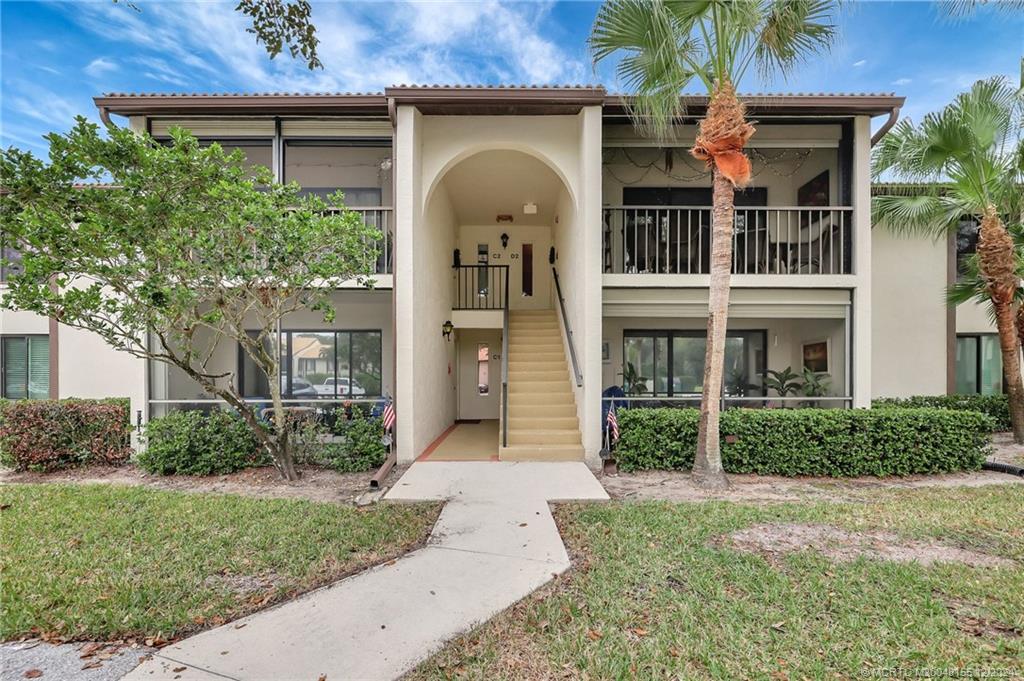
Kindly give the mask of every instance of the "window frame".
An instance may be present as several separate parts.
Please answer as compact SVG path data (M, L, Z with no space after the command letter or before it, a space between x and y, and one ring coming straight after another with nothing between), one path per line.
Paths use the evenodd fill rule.
M0 399L18 400L23 399L52 399L51 387L52 383L50 356L49 351L50 334L40 333L23 334L19 333L0 334ZM25 397L8 397L6 390L7 382L6 339L26 339L26 372ZM30 363L30 345L29 341L34 338L47 338L48 350L46 357L48 381L46 397L40 398L32 397L28 387L32 370Z
M961 393L957 391L955 394L974 394L983 395L988 393L982 392L983 380L983 363L982 338L994 338L998 344L998 333L957 333L955 337L957 342L963 339L971 339L975 345L975 356L974 379L976 388L974 392L970 393ZM995 394L1005 394L1005 376L1000 364L999 377L999 392ZM954 366L954 378L956 374Z
M285 379L286 390L281 393L284 399L293 399L293 379L292 362L293 336L305 334L331 334L335 337L334 346L335 350L333 375L335 390L341 377L338 372L338 344L337 337L341 334L349 334L348 351L348 359L349 373L348 378L349 392L345 394L319 395L311 399L339 400L343 399L376 398L382 397L384 393L383 366L384 359L383 348L383 328L344 328L340 329L288 328L277 331L277 350L286 361L281 361L281 371ZM377 334L381 375L380 384L380 394L353 395L352 390L352 382L353 350L352 333ZM237 373L239 390L242 395L246 395L245 376L245 363L248 358L241 345L237 343ZM259 329L247 329L246 334L259 334ZM268 396L250 396L245 399L268 399Z
M625 369L627 340L631 338L652 338L657 346L657 338L665 338L667 342L667 392L663 394L657 393L655 389L658 372L657 353L653 357L653 374L650 378L652 389L645 394L650 396L671 398L677 396L675 389L675 377L674 338L700 338L706 340L707 332L702 329L624 329L622 333L622 368ZM726 331L726 337L742 338L748 335L759 335L764 355L763 359L764 367L761 377L761 392L759 396L767 396L767 368L769 364L769 351L767 339L768 333L767 329L735 329ZM681 392L677 395L690 396L693 392ZM758 396L755 391L749 396ZM723 379L723 392L726 383Z

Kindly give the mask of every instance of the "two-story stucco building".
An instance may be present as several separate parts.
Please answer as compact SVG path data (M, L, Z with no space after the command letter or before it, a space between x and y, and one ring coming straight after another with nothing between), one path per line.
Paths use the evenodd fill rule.
M597 461L602 435L602 393L622 384L645 401L693 404L700 398L710 250L711 188L708 170L687 153L707 99L686 96L687 116L670 145L640 136L630 122L625 101L599 87L398 87L380 94L106 95L95 99L102 117L164 139L172 126L186 127L202 140L244 150L250 163L267 165L281 181L297 181L309 192L345 191L347 203L384 232L374 290L353 283L333 291L337 320L327 325L314 313L295 315L281 329L282 384L291 402L329 405L343 399L371 400L392 394L398 413L396 445L400 463L427 456ZM982 313L946 309L942 291L957 269L950 241L902 240L870 225L872 118L895 117L904 99L890 95L758 95L744 98L758 129L749 146L754 179L738 194L724 400L726 406L772 407L785 403L766 384L769 370L807 369L828 377L821 396L803 399L834 407L868 407L873 397L994 389L992 363L982 364L992 330ZM98 338L31 315L4 311L1 323L4 397L128 396L141 422L176 408L210 408L215 403L180 372L107 349ZM268 389L236 349L226 347L220 360L254 402L266 398Z

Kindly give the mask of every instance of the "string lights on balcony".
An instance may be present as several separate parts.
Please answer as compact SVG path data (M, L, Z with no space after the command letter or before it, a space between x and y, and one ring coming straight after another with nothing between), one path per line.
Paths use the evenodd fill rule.
M643 183L653 170L666 177L681 182L691 182L708 179L710 175L706 168L687 153L675 153L674 149L658 149L656 155L648 162L637 160L627 147L614 147L604 149L604 170L615 180L624 185L633 185ZM804 165L814 149L783 149L771 154L755 147L746 150L754 162L752 176L756 177L767 171L779 177L787 178L796 175ZM615 165L626 165L643 170L639 177L630 180L622 177L615 169ZM693 174L681 174L675 170L679 161Z

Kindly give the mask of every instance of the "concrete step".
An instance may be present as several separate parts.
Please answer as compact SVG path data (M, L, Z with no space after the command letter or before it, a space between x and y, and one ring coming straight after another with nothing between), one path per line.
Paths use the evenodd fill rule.
M540 393L524 392L515 391L510 384L509 400L510 408L510 412L520 405L566 405L571 406L575 414L574 398L571 392L544 392Z
M511 445L499 448L499 460L514 461L582 461L584 457L584 451L581 445Z
M522 341L524 339L517 339L509 343L509 350L510 354L518 353L532 353L536 352L553 353L559 353L564 355L563 345L559 342L547 341L530 343Z
M523 370L528 371L562 372L566 371L568 367L567 363L564 359L550 360L522 359L510 360L508 365L510 374L515 371Z
M540 317L551 316L555 316L555 309L547 309L515 310L510 310L510 316L513 318Z
M511 426L512 422L517 419L568 418L577 419L577 411L574 401L540 403L535 400L525 400L515 401L510 394L509 417Z
M513 352L510 347L509 356L509 364L510 368L514 365L533 362L546 364L550 362L564 362L564 354L560 351L542 350L538 351L522 349L521 348Z
M559 444L580 445L580 434L577 429L557 430L510 430L508 434L509 445L552 445Z
M510 394L522 393L545 394L565 394L572 398L572 392L567 377L559 380L545 380L523 381L514 382L510 380L509 384Z
M508 376L510 385L519 382L523 382L564 380L567 376L566 370L541 370L510 368Z
M575 415L569 416L549 416L550 408L547 412L540 410L542 415L513 415L510 409L509 426L510 431L519 431L532 429L545 430L562 430L569 429L578 430L578 419Z

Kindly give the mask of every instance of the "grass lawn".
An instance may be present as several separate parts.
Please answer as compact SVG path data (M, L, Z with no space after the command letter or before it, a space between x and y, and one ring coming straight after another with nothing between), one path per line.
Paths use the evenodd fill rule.
M256 499L238 496L173 492L126 486L34 484L0 487L0 637L5 640L34 633L74 639L168 638L228 620L336 579L352 571L399 555L426 536L439 510L436 505L376 505L367 509L307 501Z
M752 506L725 502L679 503L652 502L565 506L558 509L559 523L578 564L572 571L475 632L451 644L416 670L414 678L534 679L545 678L623 679L627 678L804 679L883 678L887 668L902 668L904 674L925 668L984 668L1004 679L1024 676L1024 493L1024 486L1005 486L877 492L862 503L817 503ZM713 539L757 523L822 523L860 532L884 530L908 539L935 541L1017 561L1008 567L971 568L961 564L896 563L859 557L852 562L836 563L811 550L770 558L724 546Z

